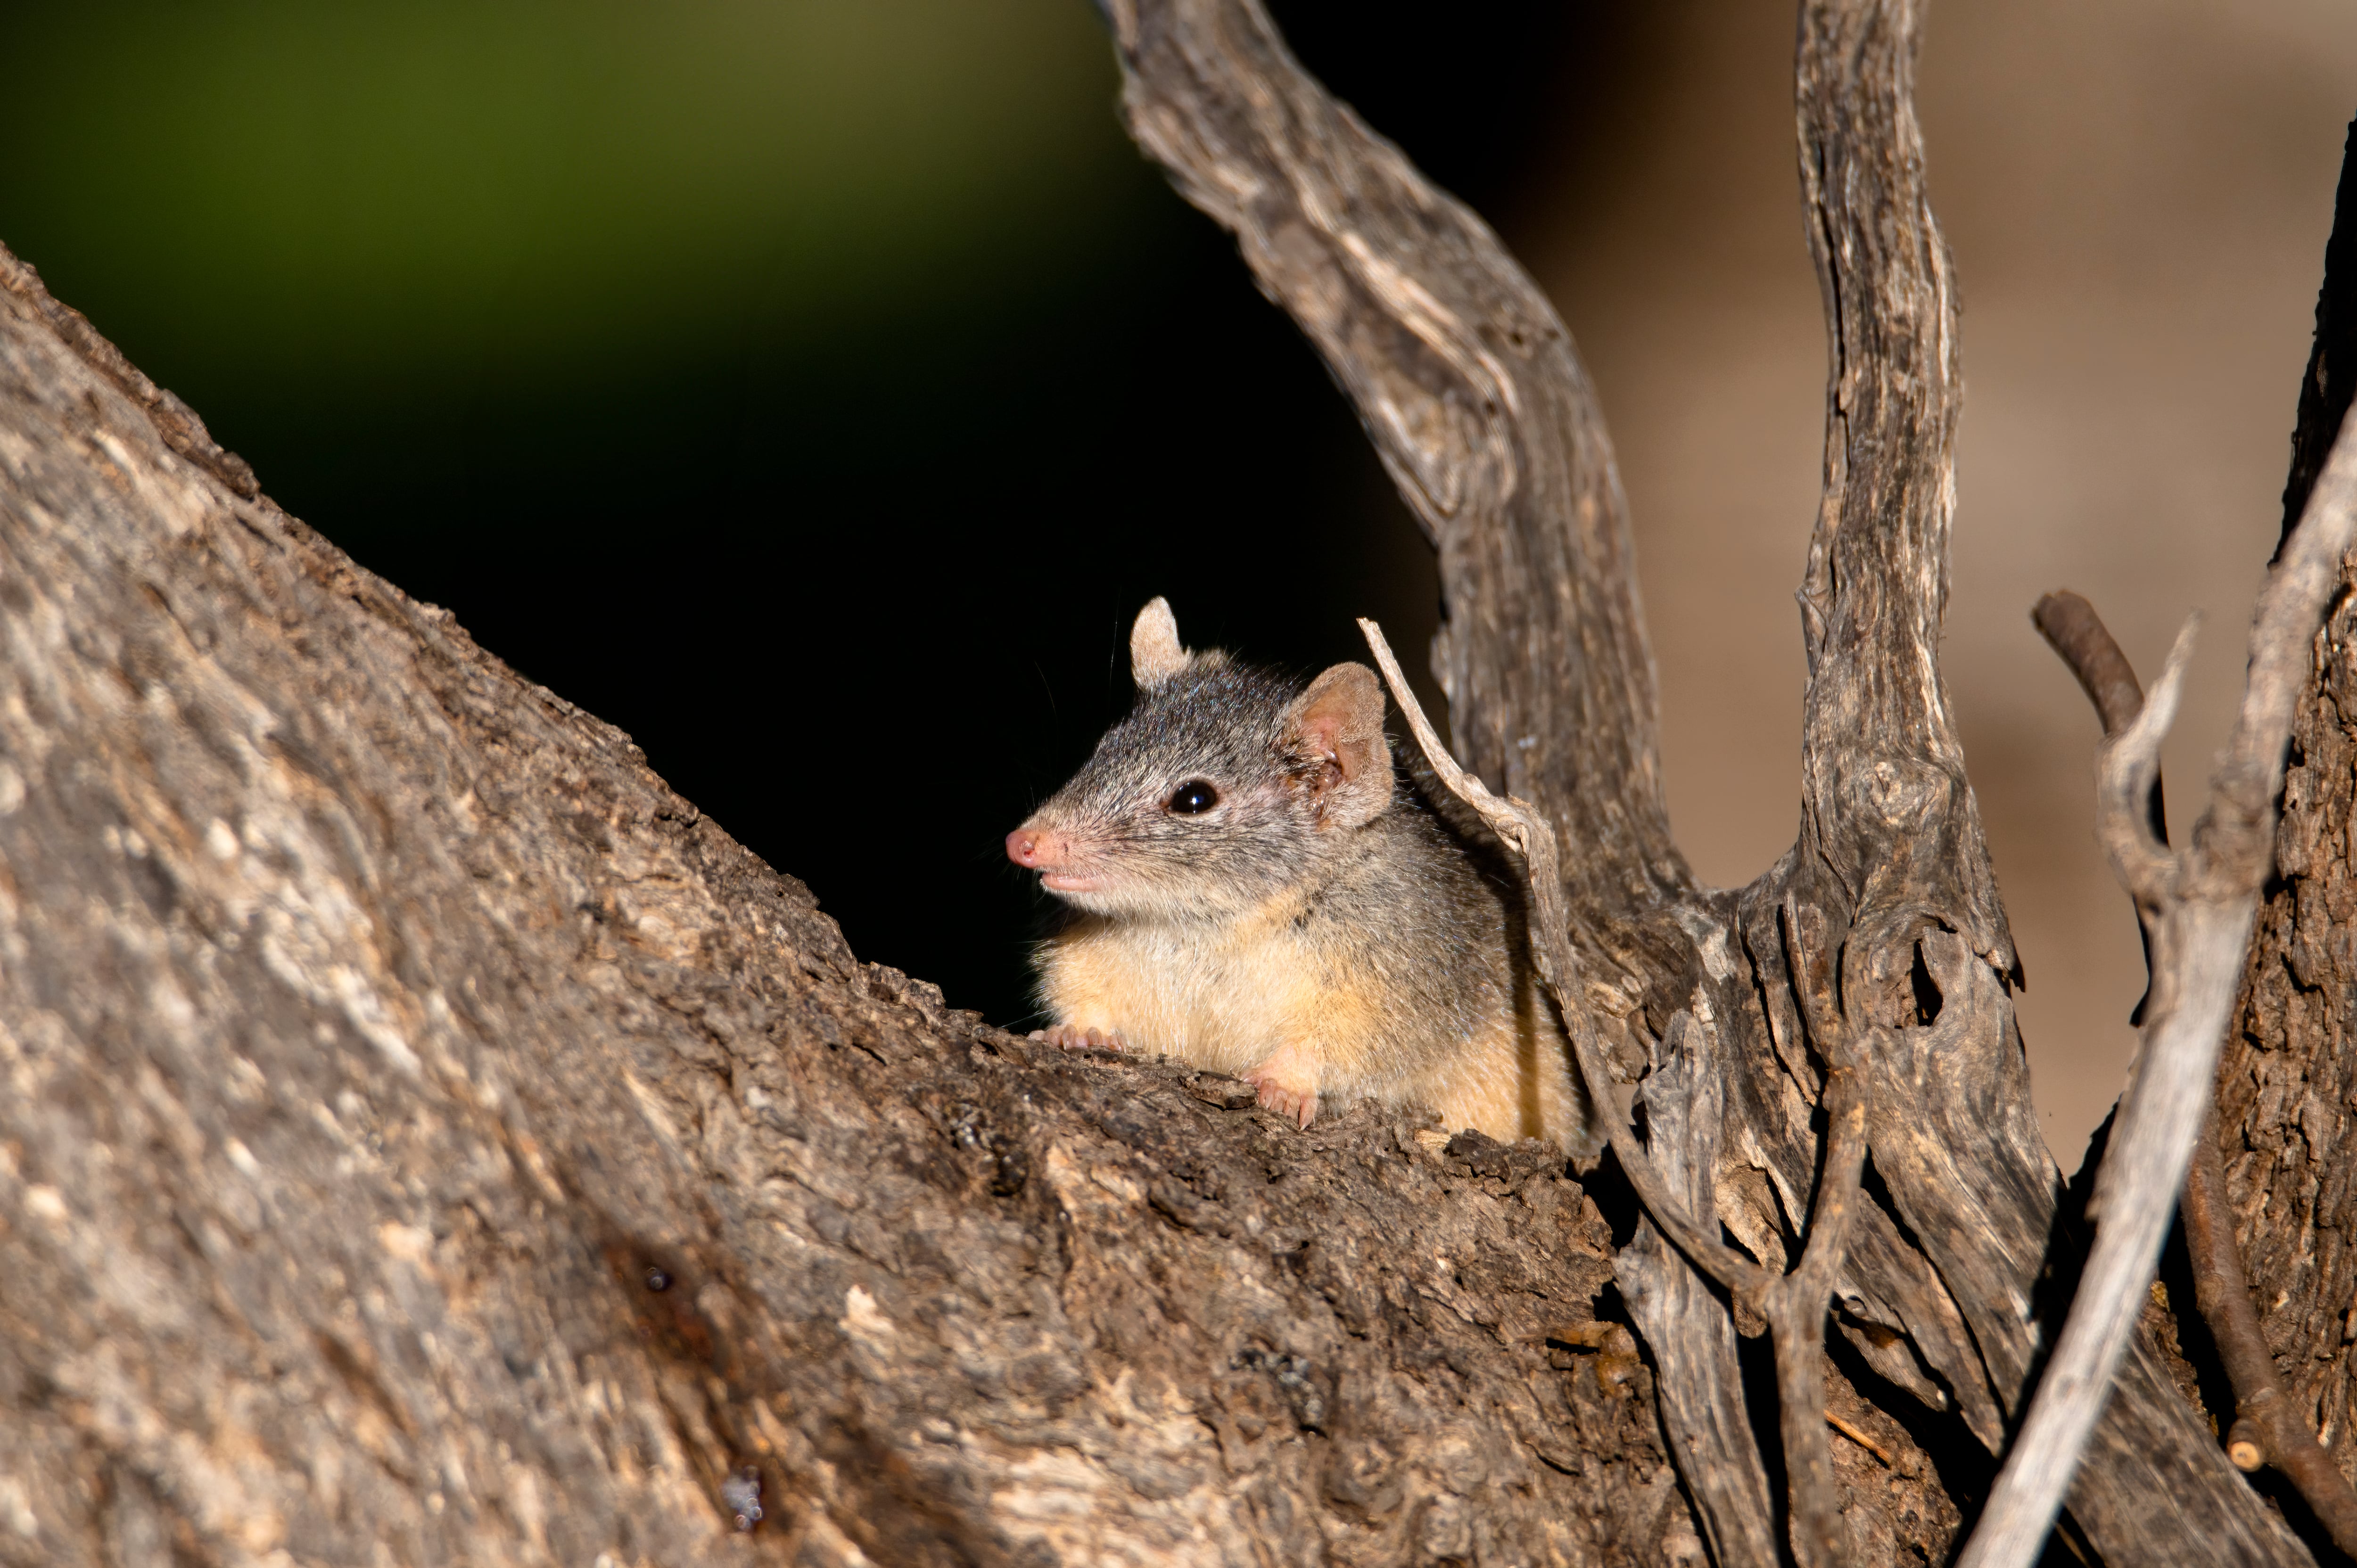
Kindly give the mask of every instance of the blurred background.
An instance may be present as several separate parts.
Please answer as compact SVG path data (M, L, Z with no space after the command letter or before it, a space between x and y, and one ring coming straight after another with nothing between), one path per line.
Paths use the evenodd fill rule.
M419 0L339 5L92 0L10 12L9 90L0 96L0 237L254 466L274 499L534 679L631 732L664 777L755 851L808 883L861 954L924 975L999 1023L1023 1024L1038 897L1003 860L999 841L1125 707L1127 620L1152 593L1170 595L1188 639L1308 669L1359 653L1350 617L1374 613L1404 644L1429 635L1437 586L1430 557L1314 356L1254 290L1225 238L1175 198L1119 130L1109 44L1086 0ZM2357 25L2342 0L1986 0L1934 7L1921 70L1932 197L1958 255L1968 385L1945 667L2029 986L2020 1007L2048 1139L2069 1169L2119 1086L2143 973L2131 917L2092 843L2092 715L2026 618L2040 592L2066 585L2092 596L2148 679L2187 610L2207 611L2201 655L2168 757L2181 835L2235 701L2250 598L2271 545L2345 125L2357 107ZM1705 879L1748 881L1790 843L1797 816L1798 576L1818 486L1825 349L1792 170L1789 5L1722 0L1278 1L1274 10L1308 67L1494 223L1555 298L1592 368L1621 454L1662 680L1673 822Z

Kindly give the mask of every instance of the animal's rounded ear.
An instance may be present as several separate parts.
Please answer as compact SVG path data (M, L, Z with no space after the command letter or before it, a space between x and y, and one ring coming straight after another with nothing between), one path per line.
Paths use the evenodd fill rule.
M1134 682L1142 691L1157 687L1185 670L1190 660L1189 652L1180 644L1174 615L1166 598L1158 596L1146 604L1135 621L1129 640Z
M1364 664L1350 662L1334 665L1322 672L1286 711L1287 746L1317 766L1311 775L1311 788L1319 794L1328 822L1352 829L1373 820L1391 803L1394 782L1392 762L1383 730L1384 693L1376 673Z

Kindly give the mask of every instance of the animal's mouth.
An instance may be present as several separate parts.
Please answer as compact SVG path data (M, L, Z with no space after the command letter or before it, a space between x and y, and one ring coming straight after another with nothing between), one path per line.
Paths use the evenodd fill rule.
M1048 890L1059 892L1097 892L1104 889L1102 878L1067 872L1048 872L1041 875L1041 885Z

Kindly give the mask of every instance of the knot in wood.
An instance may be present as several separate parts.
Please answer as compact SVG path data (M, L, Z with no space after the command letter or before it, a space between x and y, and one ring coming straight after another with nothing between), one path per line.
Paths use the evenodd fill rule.
M1894 828L1916 829L1928 819L1946 814L1956 784L1949 769L1917 757L1877 757L1846 779L1843 792L1852 804Z

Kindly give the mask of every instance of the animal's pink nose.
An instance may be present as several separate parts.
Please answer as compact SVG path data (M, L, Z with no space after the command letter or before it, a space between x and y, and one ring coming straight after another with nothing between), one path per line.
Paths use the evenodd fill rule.
M1026 827L1008 833L1006 843L1007 855L1016 865L1035 869L1052 869L1063 857L1063 846L1060 835L1049 831Z

